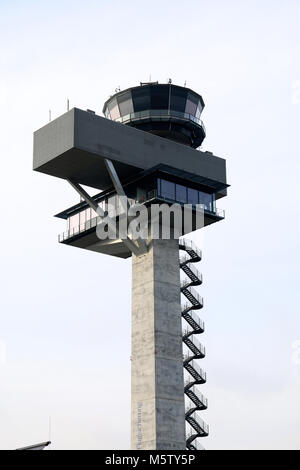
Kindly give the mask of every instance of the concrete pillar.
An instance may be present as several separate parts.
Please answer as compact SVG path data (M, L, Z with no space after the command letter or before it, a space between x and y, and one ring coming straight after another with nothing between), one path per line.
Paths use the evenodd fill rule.
M180 297L180 274L178 240L153 240L150 244L148 253L138 257L133 255L132 274L132 350L131 373L131 449L136 450L144 449L153 450L185 450L184 384L183 380L182 335Z

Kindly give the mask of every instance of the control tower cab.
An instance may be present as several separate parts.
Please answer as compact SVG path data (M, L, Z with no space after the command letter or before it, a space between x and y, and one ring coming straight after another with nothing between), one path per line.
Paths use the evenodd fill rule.
M130 126L185 144L193 148L199 147L202 143L206 135L204 125L200 118L202 112L205 105L201 96L193 91L187 88L171 84L158 84L156 81L151 83L143 83L139 86L126 89L117 93L109 98L104 104L103 111L105 117L114 121L123 123Z

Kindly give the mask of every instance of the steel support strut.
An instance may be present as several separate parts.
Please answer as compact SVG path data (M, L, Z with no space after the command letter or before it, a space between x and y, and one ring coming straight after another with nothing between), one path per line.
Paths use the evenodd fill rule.
M93 199L81 186L81 185L71 180L67 180L71 185L79 194L92 209L102 218L104 217L104 213L102 209ZM128 233L126 238L122 240L128 249L137 256L142 255L140 248L129 238ZM115 225L111 218L107 216L105 219L105 221L110 228L115 229Z
M124 211L126 214L130 206L129 205L128 199L119 178L112 161L108 159L105 159L105 164L115 189L118 195L121 196L121 203ZM137 240L139 251L140 249L140 254L146 253L147 251L147 247L146 243L143 239L139 238ZM122 198L126 198L127 204L125 203L125 199Z

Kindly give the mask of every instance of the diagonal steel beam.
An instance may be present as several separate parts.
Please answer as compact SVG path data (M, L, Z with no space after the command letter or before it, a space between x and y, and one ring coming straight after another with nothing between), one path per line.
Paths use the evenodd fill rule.
M112 161L108 159L105 159L105 164L116 191L119 196L126 196L125 192L119 178Z
M121 199L121 203L124 211L126 214L130 206L129 205L128 199L119 178L112 161L108 159L105 159L105 164L117 194L126 198L127 204L126 204L124 199L122 197ZM139 248L142 253L146 253L148 251L146 242L143 239L139 238L135 241L137 241Z
M93 199L81 186L81 185L71 180L67 180L70 184L79 194L85 201L100 217L104 217L104 212ZM142 253L138 246L130 239L127 234L127 238L122 240L129 250L137 256L141 255ZM115 225L110 217L106 217L105 220L109 227L111 227L114 231Z

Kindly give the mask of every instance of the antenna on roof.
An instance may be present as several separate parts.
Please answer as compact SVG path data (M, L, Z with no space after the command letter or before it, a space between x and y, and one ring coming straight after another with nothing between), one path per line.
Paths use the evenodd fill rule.
M187 83L185 79L184 86L185 87L186 87L186 83Z
M51 122L51 111L49 108L49 122Z
M69 100L67 97L67 111L69 111Z
M49 416L49 442L51 442L51 416Z

